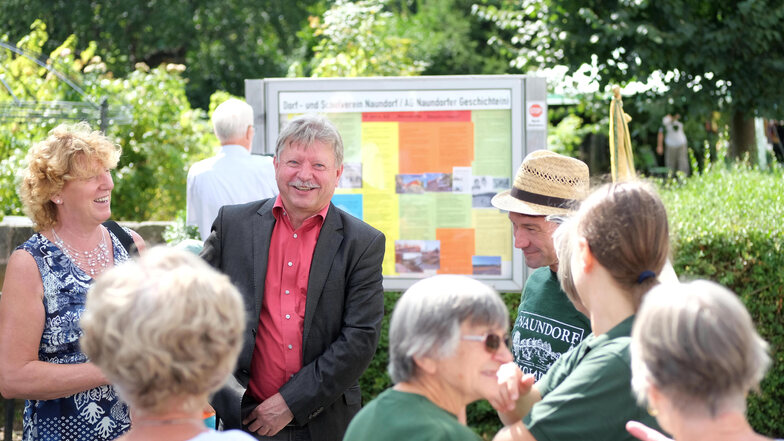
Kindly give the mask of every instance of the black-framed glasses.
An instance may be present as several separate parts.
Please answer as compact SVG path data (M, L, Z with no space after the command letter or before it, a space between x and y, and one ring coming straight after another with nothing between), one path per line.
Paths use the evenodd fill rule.
M462 335L460 339L471 341L484 342L485 350L490 353L495 353L500 347L503 342L510 349L510 337L508 333L502 336L494 333L488 333L483 335Z

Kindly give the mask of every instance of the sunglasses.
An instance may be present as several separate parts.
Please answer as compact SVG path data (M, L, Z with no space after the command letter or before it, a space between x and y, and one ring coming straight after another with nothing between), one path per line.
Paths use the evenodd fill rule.
M490 353L495 353L500 348L502 343L510 349L510 337L507 333L503 337L494 333L489 333L482 335L462 335L460 339L471 341L484 342L485 350Z

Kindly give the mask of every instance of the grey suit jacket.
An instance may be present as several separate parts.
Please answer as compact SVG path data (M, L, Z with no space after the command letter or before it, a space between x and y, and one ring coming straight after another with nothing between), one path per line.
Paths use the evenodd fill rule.
M279 390L294 416L294 424L308 426L313 441L341 440L350 420L360 407L361 401L358 379L371 361L377 346L383 314L382 264L385 248L385 237L381 232L330 204L315 248L309 276L303 331L303 367ZM244 341L235 372L210 401L226 428L241 428L241 403L250 378L250 366L262 303L271 235L276 221L272 213L275 198L245 204L225 206L220 210L201 254L206 261L227 275L243 296L246 310L246 327ZM253 408L254 403L246 403L251 398L246 396L242 408Z

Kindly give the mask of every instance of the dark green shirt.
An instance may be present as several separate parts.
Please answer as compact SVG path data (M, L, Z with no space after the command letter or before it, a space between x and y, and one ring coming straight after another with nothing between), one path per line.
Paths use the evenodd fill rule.
M512 333L512 351L515 361L524 373L533 373L538 381L563 354L578 344L591 332L589 319L575 308L561 288L556 274L546 266L533 271L526 282Z
M422 395L387 389L365 406L352 420L342 441L479 441L480 439L471 429L459 423L456 417L452 414L434 404Z
M631 375L629 345L634 316L630 316L606 333L599 336L590 335L576 348L559 359L550 370L536 385L542 396L542 401L536 403L523 422L537 441L555 441L580 440L613 441L618 440L637 441L625 429L626 422L630 420L639 421L657 430L661 431L654 418L649 415L646 409L637 404L631 388Z

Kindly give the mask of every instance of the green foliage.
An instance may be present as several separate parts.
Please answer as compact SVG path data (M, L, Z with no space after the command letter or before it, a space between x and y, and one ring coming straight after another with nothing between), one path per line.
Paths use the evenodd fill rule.
M587 130L583 126L583 119L576 115L570 114L563 118L557 125L548 127L548 149L558 153L572 157L576 157L579 150L579 146Z
M173 218L178 210L185 208L185 178L190 164L211 154L213 146L217 145L203 111L191 108L185 93L186 80L180 76L184 66L170 64L151 69L141 63L126 78L114 78L100 57L93 55L95 48L91 43L86 51L77 52L75 38L67 38L65 44L55 49L47 62L77 81L94 103L105 96L111 109L123 109L131 124L110 124L106 135L124 149L114 176L113 217L120 220L167 220ZM0 192L4 214L21 214L21 205L16 194L15 174L21 170L26 152L33 143L45 138L49 130L63 121L54 117L40 120L20 119L0 124L0 139L2 146L0 161ZM2 51L4 64L13 74L14 94L34 100L61 101L81 101L85 98L29 59ZM36 22L31 33L17 45L36 54L44 47L48 37L44 23ZM10 103L12 96L0 88L0 103ZM85 117L97 128L97 112Z
M0 27L14 42L29 32L28 24L39 18L49 27L51 39L43 49L48 53L74 35L81 41L95 41L108 69L121 77L134 71L136 63L143 62L150 66L168 63L186 64L188 68L183 75L188 79L187 94L196 107L206 108L211 93L218 88L242 96L245 78L283 77L289 64L304 55L297 33L305 24L311 8L325 0L226 0L218 2L207 0L109 0L95 1L73 0L3 0L3 11L7 13L0 14Z
M758 331L769 344L774 363L761 385L761 392L749 396L748 418L753 428L760 433L775 437L784 437L784 363L784 226L782 222L784 218L784 171L779 165L765 172L737 164L728 169L715 164L704 173L688 179L683 182L669 181L664 187L661 194L667 208L671 226L675 270L681 277L710 279L730 288L740 296L754 319Z
M715 110L730 114L766 116L777 119L784 117L784 90L779 85L778 74L784 65L784 35L779 30L784 14L784 3L774 0L742 1L721 0L709 2L672 0L621 2L570 0L524 0L520 2L507 2L502 6L489 5L476 9L479 16L496 24L499 30L493 43L516 53L515 66L525 69L566 65L572 74L587 65L603 90L614 84L625 85L633 81L647 82L652 77L658 77L667 88L661 97L670 109L697 119Z
M187 239L193 239L201 241L201 238L197 226L186 224L186 210L179 210L171 224L167 225L162 235L165 242L170 245L175 245Z
M354 2L346 0L337 0L333 6L323 14L323 22L316 24L314 34L318 42L313 49L314 55L310 62L312 76L319 77L396 76L409 76L419 74L426 66L423 61L412 58L413 40L396 35L392 13L383 10L386 0L362 0Z

